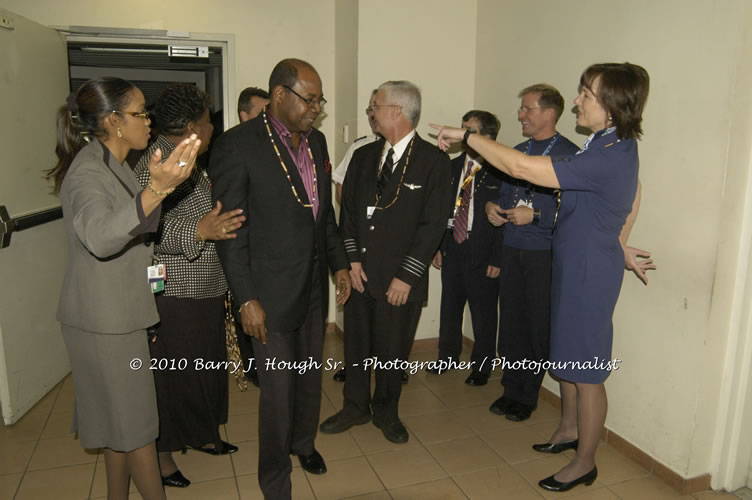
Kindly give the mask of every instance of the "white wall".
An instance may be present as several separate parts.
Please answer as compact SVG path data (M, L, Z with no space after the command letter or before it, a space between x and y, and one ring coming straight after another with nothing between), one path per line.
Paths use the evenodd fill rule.
M431 142L429 123L460 123L461 116L473 107L475 64L475 39L476 1L457 2L449 0L361 0L359 11L360 23L358 55L358 108L366 108L372 90L386 80L410 80L422 90L422 114L417 130L422 137ZM441 288L440 273L431 267L428 305L423 311L415 339L437 337ZM358 136L371 133L364 113L358 113ZM438 51L440 40L451 40L451 46Z
M556 85L571 104L581 71L592 62L627 61L643 65L651 74L651 92L645 115L644 138L640 145L643 198L641 213L629 243L652 251L660 269L650 275L650 286L645 288L632 276L627 274L614 320L615 331L614 356L623 360L621 367L607 382L610 410L606 425L686 478L709 472L722 363L727 331L710 327L709 318L718 273L733 274L735 264L718 262L718 245L735 231L721 232L721 221L730 215L721 208L738 204L739 192L724 184L724 177L733 171L737 178L746 176L748 167L739 154L739 164L729 162L728 152L735 81L742 25L741 0L722 3L667 1L600 2L508 1L478 0L476 106L497 112L502 120L502 142L512 144L521 140L514 112L519 104L516 94L524 86L541 81ZM558 129L580 144L583 138L574 134L574 116L565 112ZM749 147L749 137L739 140Z

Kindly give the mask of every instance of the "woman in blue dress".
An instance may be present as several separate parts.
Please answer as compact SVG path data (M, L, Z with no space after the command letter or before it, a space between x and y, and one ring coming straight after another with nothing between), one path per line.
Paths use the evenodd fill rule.
M579 484L591 485L597 476L595 455L606 418L607 401L604 383L614 366L611 362L613 332L612 317L621 286L624 268L632 270L647 284L646 270L655 268L648 253L625 245L639 207L638 154L636 141L641 135L642 114L649 90L649 77L644 68L631 64L592 64L581 76L578 95L574 102L577 107L577 125L593 132L576 156L556 159L527 155L462 129L439 127L438 145L445 150L453 143L463 140L496 167L510 175L538 185L561 190L561 204L553 237L552 290L551 302L552 314L550 372L559 379L562 404L561 422L549 442L532 446L539 452L558 453L567 449L576 449L575 459L557 473L538 482L542 488L554 491L566 491Z

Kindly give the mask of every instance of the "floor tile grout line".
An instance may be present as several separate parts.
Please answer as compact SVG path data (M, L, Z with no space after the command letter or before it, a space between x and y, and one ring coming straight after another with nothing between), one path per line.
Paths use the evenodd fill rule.
M229 454L230 461L233 475L233 479L235 486L238 500L242 500L242 495L240 489L237 471L235 467L235 462L233 458L233 454ZM227 441L230 443L231 439L227 430L227 423L221 425L224 427L225 435L227 437ZM228 421L229 419L229 413L228 415Z
M54 400L50 406L50 409L46 416L44 424L40 433L35 442L31 453L27 461L23 472L22 473L15 491L13 497L14 500L18 495L31 462L35 453L39 446L39 442L44 431L48 423L55 405L57 402L65 380L68 376L67 374L52 390L59 386L55 395Z

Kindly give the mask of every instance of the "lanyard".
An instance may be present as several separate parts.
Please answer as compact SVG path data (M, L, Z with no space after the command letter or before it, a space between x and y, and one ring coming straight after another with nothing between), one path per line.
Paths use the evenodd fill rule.
M472 170L465 178L461 186L459 191L459 195L456 200L455 205L458 209L462 204L463 192L467 186L472 180L476 173L481 170L482 166L475 161L476 165Z
M561 135L557 132L544 151L540 156L548 156L551 150L558 140ZM528 141L527 148L525 152L526 155L530 155L531 148L532 144L532 137Z
M549 143L544 151L540 156L548 156L554 146L558 140L560 135L557 131ZM532 205L533 201L535 190L535 186L530 184L526 191L526 201ZM519 185L516 185L513 200L513 207L516 206L517 201L519 198ZM533 139L532 140L532 136L528 141L527 146L525 153L526 155L530 155L531 148Z

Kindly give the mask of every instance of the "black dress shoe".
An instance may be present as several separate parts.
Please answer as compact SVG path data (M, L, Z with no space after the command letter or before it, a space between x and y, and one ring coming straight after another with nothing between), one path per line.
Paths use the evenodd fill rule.
M445 368L443 369L439 367L442 366L447 366L446 362L441 360L436 360L434 366L433 366L425 371L435 375L441 375L439 374L447 373L449 370Z
M486 385L489 377L488 375L477 371L473 371L465 380L465 384L472 386L481 386Z
M408 373L404 370L402 370L401 375L401 383L403 384L407 384L409 380L409 378Z
M578 440L577 439L573 440L559 443L555 443L533 444L532 447L535 451L546 453L557 454L569 449L577 450L578 446Z
M510 409L516 402L504 396L502 396L493 402L489 409L493 413L499 415L503 415L507 413Z
M312 453L308 455L297 455L302 468L309 473L319 475L327 472L327 468L323 458L318 451L314 449Z
M178 487L183 488L188 487L191 483L178 469L175 472L166 477L161 477L163 486Z
M555 479L553 475L547 478L542 480L538 483L541 488L551 491L560 492L564 492L569 490L580 484L584 483L587 486L591 485L596 479L598 474L597 471L597 467L594 467L591 471L580 477L569 482L563 483Z
M530 418L532 412L535 408L534 406L528 405L521 403L515 403L506 411L505 418L511 421L519 422L526 420Z
M382 432L386 439L393 443L400 444L406 443L409 438L408 432L402 423L398 420L387 424L374 419L373 422L376 427L382 430Z
M367 423L371 419L371 415L367 414L362 416L354 416L347 414L342 410L330 417L320 424L319 429L322 433L333 434L344 432L355 425L359 425Z
M346 370L344 367L339 370L333 375L333 380L339 382L344 382L346 379Z
M212 455L224 455L234 453L238 451L238 447L234 445L224 441L220 441L220 447L213 447L193 448L194 450L203 452Z

